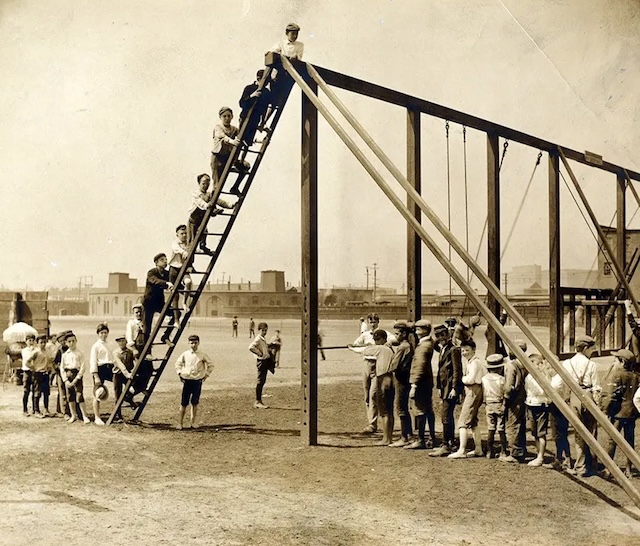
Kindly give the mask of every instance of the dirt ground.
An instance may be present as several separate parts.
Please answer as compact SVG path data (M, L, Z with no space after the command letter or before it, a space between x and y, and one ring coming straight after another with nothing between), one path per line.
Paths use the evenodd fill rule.
M640 545L640 514L620 487L597 477L579 480L552 470L505 464L494 460L452 460L428 458L427 452L374 447L375 439L357 434L365 424L357 360L349 356L331 357L319 387L319 447L304 447L299 436L300 399L298 363L292 360L268 379L265 401L272 407L266 410L253 410L252 370L249 365L231 379L218 366L204 392L200 407L200 429L174 430L179 402L179 382L166 378L145 411L142 424L101 427L79 423L67 424L60 418L41 419L23 417L20 406L21 388L8 383L0 393L0 511L0 544L78 544L93 540L104 544L313 545L467 544ZM225 341L225 351L236 359L249 340Z

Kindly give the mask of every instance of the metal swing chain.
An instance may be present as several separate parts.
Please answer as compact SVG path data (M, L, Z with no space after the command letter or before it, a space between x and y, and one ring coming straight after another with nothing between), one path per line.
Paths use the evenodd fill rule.
M467 165L467 156L466 133L466 126L463 126L463 153L464 175L465 204L465 240L466 244L465 248L468 253L469 247L469 224L468 201L468 188ZM470 269L467 264L467 273L466 277L468 283L470 278ZM464 307L463 312L464 314Z
M500 256L500 260L502 260L505 254L514 231L519 217L523 208L525 201L531 186L537 169L540 164L543 153L539 151L536 162L522 198L517 211L512 225L508 234L505 242Z
M451 196L450 173L450 153L449 130L449 123L447 119L445 124L446 140L446 150L447 172L447 226L449 231L451 231ZM449 304L451 307L452 295L452 283L451 276L449 276ZM448 246L448 256L450 262L452 255L451 248L451 243Z

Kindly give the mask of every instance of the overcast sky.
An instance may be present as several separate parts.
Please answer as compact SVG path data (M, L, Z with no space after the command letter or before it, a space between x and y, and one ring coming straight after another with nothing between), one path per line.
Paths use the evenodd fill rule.
M142 280L156 252L169 250L176 224L185 222L197 174L209 171L211 132L221 105L236 107L243 86L251 82L266 50L283 36L284 25L293 20L299 23L307 61L477 115L579 150L587 149L630 168L639 170L640 3L630 0L522 0L445 2L441 0L207 1L4 1L0 2L0 197L2 225L0 284L13 289L77 286L80 277L92 276L96 286L106 286L108 271L124 271ZM365 284L365 268L377 262L380 285L402 288L406 251L404 222L325 122L320 129L320 286ZM282 269L294 285L300 276L300 93L295 90L213 276L258 281L261 269ZM503 271L520 264L547 264L547 168L545 155L504 256ZM405 115L402 109L344 93L339 94L400 168L405 170ZM447 170L444 121L423 117L423 179L425 197L446 221ZM470 192L470 247L475 255L486 213L485 135L468 132L467 173ZM511 144L503 165L503 233L509 232L538 152ZM567 192L563 190L563 267L590 267L595 256L595 242ZM452 125L450 133L451 221L454 234L465 241L464 176L462 128ZM615 177L575 166L602 224L609 224L615 208ZM446 287L446 276L424 251L426 289ZM637 207L629 202L629 217Z

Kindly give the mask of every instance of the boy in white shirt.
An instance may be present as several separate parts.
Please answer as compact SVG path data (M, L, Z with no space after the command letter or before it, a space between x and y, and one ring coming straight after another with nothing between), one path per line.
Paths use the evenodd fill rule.
M383 440L377 445L389 446L393 441L392 437L394 422L394 402L395 390L393 382L393 373L395 368L393 366L393 351L387 344L387 334L385 330L378 329L373 332L373 338L375 345L368 346L363 349L362 355L365 360L375 361L375 367L376 381L378 386L377 390L375 403L376 403L383 433Z
M524 381L526 394L525 402L528 412L529 427L531 432L535 439L537 451L537 457L527 464L536 467L544 465L544 455L546 448L546 437L548 426L551 401L542 388L531 374L527 374ZM542 373L546 375L548 380L552 380L541 354L531 354L529 359Z
M213 364L208 355L198 349L200 340L198 335L190 335L188 339L190 347L190 349L181 354L175 365L176 371L183 384L181 399L181 404L179 418L179 422L176 428L180 431L183 427L183 422L187 407L190 403L191 406L190 419L191 428L198 428L196 421L197 411L203 382L209 377L213 369Z
M507 462L507 439L505 429L505 408L506 404L505 393L504 362L504 357L500 354L491 354L486 359L486 364L487 372L482 378L483 399L486 405L486 413L488 433L487 449L487 458L494 458L494 441L496 429L498 431L500 440L500 451L499 460Z
M73 424L78 418L76 403L82 413L84 424L90 423L90 419L88 418L83 393L83 377L85 369L85 365L84 354L77 347L77 338L73 332L69 332L65 337L68 347L67 351L62 354L60 369L61 373L67 393L67 398L71 415L68 422Z

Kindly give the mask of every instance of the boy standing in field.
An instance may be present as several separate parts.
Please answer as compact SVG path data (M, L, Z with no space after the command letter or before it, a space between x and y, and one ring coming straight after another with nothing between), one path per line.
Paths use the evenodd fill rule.
M395 392L395 400L394 404L396 412L400 421L401 435L400 439L392 443L390 447L403 447L411 443L412 432L411 416L409 412L410 377L412 360L414 355L414 349L412 345L409 341L409 336L413 328L413 324L410 324L405 321L397 321L394 325L394 333L398 343L395 347L392 366L393 370L393 381Z
M109 331L107 323L100 323L96 329L98 339L91 348L90 355L90 372L92 376L95 387L104 386L104 381L113 381L113 370L115 359L112 351L107 342ZM105 424L100 415L100 400L94 393L93 406L95 424L102 426Z
M605 412L609 417L617 430L622 432L627 443L633 448L635 447L635 431L636 421L639 415L633 401L634 395L638 390L640 383L640 375L634 371L636 364L634 353L627 349L622 349L611 354L616 357L617 362L607 386L610 393L605 404ZM607 445L608 457L614 458L617 444L609 437ZM625 472L628 478L633 478L633 469L631 461L627 458ZM607 469L604 477L611 477Z
M462 337L460 341L461 352L466 364L466 371L462 377L465 395L459 419L459 449L447 457L452 459L471 457L480 457L484 455L481 440L481 432L478 426L478 412L482 402L482 378L486 372L484 364L476 355L476 345L473 339L469 337ZM469 435L470 430L474 441L474 450L467 453L465 451Z
M415 331L418 339L411 365L410 374L410 386L409 398L413 401L414 421L418 436L417 440L407 445L404 449L422 449L435 447L436 440L435 433L435 417L433 409L433 382L432 359L434 351L434 343L431 337L432 326L430 321L422 319L415 322ZM430 438L427 442L425 436L427 423L429 427Z
M26 346L21 350L22 364L21 368L23 381L23 415L28 418L31 414L29 413L28 406L29 398L32 397L32 409L35 414L35 397L33 365L30 359L36 348L35 335L31 334L27 334L25 338Z
M280 334L280 330L276 330L274 335L271 339L269 343L269 348L271 352L274 362L276 368L279 367L281 346L282 346L282 340Z
M190 349L181 354L175 364L176 371L183 384L179 422L176 428L181 431L187 406L191 405L190 422L191 428L198 428L198 424L196 423L197 411L201 393L202 384L210 375L213 369L213 364L207 354L199 350L199 344L200 340L198 335L190 335L188 339L190 347Z
M387 334L385 330L378 329L373 332L374 345L368 346L363 349L362 355L365 360L374 361L376 379L378 387L375 401L381 423L383 435L382 441L377 445L389 446L393 441L392 437L393 433L394 419L394 401L395 391L393 381L393 357L394 353L392 349L386 345L387 341Z
M50 374L53 370L53 361L49 356L46 349L47 339L47 335L39 335L36 339L37 345L29 358L29 363L33 370L34 398L34 412L36 416L42 418L50 415L49 410ZM44 412L40 413L40 397L43 397Z
M71 331L67 330L60 333L57 338L58 344L59 344L53 360L55 371L57 390L58 391L56 405L56 414L63 417L70 416L70 412L64 382L65 377L61 373L61 368L62 356L68 349L66 337Z
M119 347L113 351L114 361L113 376L114 394L117 401L121 395L123 388L127 380L132 377L131 371L134 366L134 359L133 352L127 346L127 340L125 336L121 336L115 339ZM131 393L127 393L124 400L133 406ZM122 420L121 410L119 409L115 416L115 420Z
M265 337L268 330L268 326L266 322L262 322L257 325L259 333L249 347L249 351L256 355L257 361L257 370L256 399L254 405L255 409L266 409L269 407L262 402L262 392L266 381L267 373L270 368L273 370L274 363Z
M525 378L525 382L526 397L525 401L528 412L530 430L535 439L537 452L537 456L527 464L530 466L542 466L544 463L544 456L547 441L546 437L548 426L551 401L542 388L532 375L528 374ZM544 360L540 354L533 354L529 356L530 361L551 381L551 376L548 372Z
M487 372L482 378L483 399L486 405L486 414L488 433L487 448L487 458L493 458L495 453L494 450L494 441L496 429L498 431L500 442L500 451L499 460L505 461L507 457L507 441L505 429L505 400L504 357L500 354L491 354L486 359L486 364Z
M88 418L83 393L83 377L85 370L85 361L83 353L77 347L77 339L74 333L70 332L66 337L68 349L63 353L60 366L61 374L64 380L71 417L67 422L72 423L78 419L76 404L81 410L85 424L90 423L90 419Z

